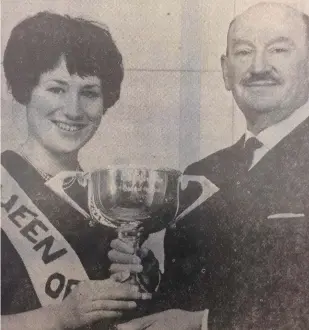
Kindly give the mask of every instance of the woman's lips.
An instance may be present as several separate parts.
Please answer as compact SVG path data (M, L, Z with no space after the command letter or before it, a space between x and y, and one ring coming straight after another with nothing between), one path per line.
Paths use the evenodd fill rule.
M69 123L58 121L53 120L52 122L59 128L64 131L73 132L75 132L83 129L86 125L87 124L77 123Z

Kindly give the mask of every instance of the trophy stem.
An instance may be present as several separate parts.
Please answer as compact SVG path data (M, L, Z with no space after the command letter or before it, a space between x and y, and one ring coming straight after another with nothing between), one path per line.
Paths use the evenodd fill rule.
M140 241L143 229L142 227L138 226L138 224L134 224L130 223L131 224L127 224L121 225L118 229L118 238L127 244L133 247L134 251L134 254L137 254L137 252L140 246ZM139 278L138 274L131 274L130 279L129 278L130 283L135 284L139 286L141 292L148 292L146 288Z
M118 238L127 244L133 247L134 251L134 253L136 253L140 245L140 239L142 232L142 228L137 225L139 224L135 224L129 223L131 224L122 224L118 229Z

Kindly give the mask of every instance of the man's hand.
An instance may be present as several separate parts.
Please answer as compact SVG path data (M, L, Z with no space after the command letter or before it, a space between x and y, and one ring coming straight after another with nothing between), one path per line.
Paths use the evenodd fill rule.
M160 279L160 275L159 264L153 253L149 250L143 247L141 248L135 253L134 248L130 245L122 240L118 238L110 242L111 249L108 254L109 259L112 263L110 270L111 274L120 272L127 271L134 274L138 274L139 279L145 288L150 292L155 290L159 283Z
M127 323L119 324L117 327L118 330L141 330L145 329L150 330L201 330L202 322L204 311L196 312L191 312L180 310L168 310L163 312L151 315L133 320Z

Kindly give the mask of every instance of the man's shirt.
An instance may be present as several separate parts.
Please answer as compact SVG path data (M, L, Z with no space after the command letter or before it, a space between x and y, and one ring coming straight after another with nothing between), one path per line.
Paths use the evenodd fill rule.
M267 128L262 131L257 135L255 135L251 132L247 130L245 134L245 142L251 137L256 137L264 145L260 148L255 150L251 166L249 170L253 168L264 156L268 152L273 148L285 137L289 134L300 124L309 117L309 102L296 110L289 116L283 120L278 123Z

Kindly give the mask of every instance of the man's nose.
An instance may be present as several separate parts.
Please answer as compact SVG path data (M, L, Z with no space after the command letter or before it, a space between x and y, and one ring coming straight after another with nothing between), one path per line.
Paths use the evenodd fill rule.
M257 73L268 72L270 69L270 65L267 58L266 54L263 52L257 52L254 57L252 63L251 68L251 72L253 73Z
M78 93L68 93L65 104L64 109L64 114L70 119L74 120L83 118L83 112L80 100Z

